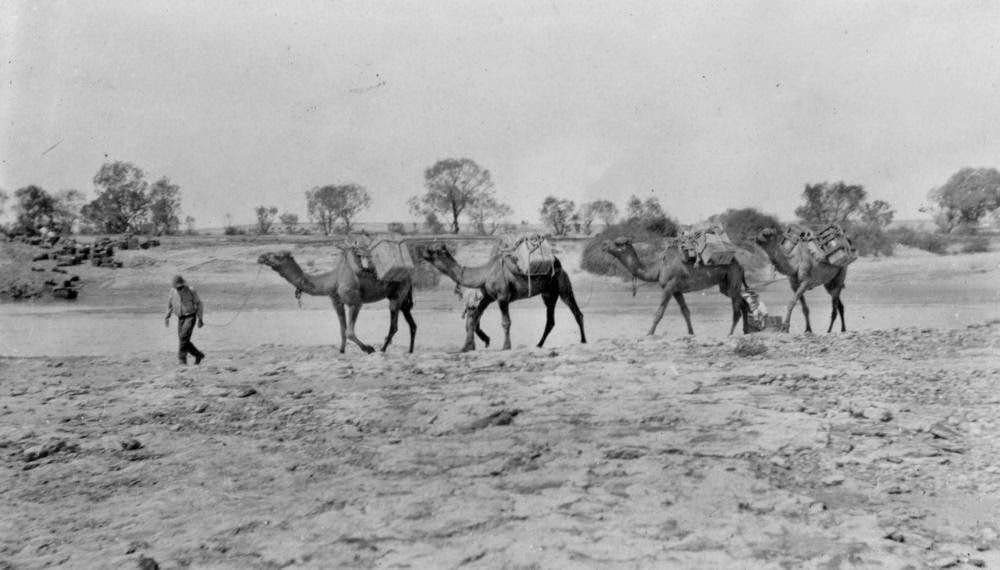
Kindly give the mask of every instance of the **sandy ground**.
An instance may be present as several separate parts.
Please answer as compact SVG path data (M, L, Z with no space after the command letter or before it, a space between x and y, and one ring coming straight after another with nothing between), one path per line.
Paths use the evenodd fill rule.
M758 335L763 355L740 357L735 340L645 338L504 353L387 355L344 359L323 348L271 347L213 355L212 364L181 369L141 358L4 359L2 365L0 559L9 566L131 567L142 556L154 558L163 568L396 567L426 568L677 567L905 567L1000 564L1000 439L997 424L1000 326L993 324L961 330L902 329L826 336Z
M726 299L714 294L692 299L697 337L682 337L683 324L672 305L658 337L643 337L656 297L649 289L633 300L620 282L573 275L587 301L589 345L578 345L568 312L562 311L550 347L526 348L540 332L529 305L515 316L515 350L454 354L461 341L461 322L447 284L422 295L417 354L397 350L370 356L330 350L335 323L319 298L296 314L288 286L270 273L256 277L255 254L275 246L236 244L200 253L180 245L132 259L130 269L83 275L88 286L78 305L38 304L0 307L3 345L48 357L0 357L0 567L133 567L148 557L164 568L332 568L336 567L487 568L1000 567L1000 320L996 322L998 255L927 257L914 253L886 261L862 260L853 265L845 298L851 330L848 334L721 336L728 327ZM192 277L219 314L236 316L233 328L201 329L210 360L200 367L173 366L171 338L158 316L162 284L176 270ZM258 328L268 310L330 323L313 343L253 336L241 346L213 345L225 332ZM90 338L16 344L31 320L92 322ZM82 357L68 354L138 335L121 315L154 323L165 344ZM824 292L812 295L814 328L825 330L828 307ZM297 244L295 251L317 268L329 260L318 246ZM779 282L764 290L773 306L787 298L786 285ZM371 322L372 340L384 333L385 316Z

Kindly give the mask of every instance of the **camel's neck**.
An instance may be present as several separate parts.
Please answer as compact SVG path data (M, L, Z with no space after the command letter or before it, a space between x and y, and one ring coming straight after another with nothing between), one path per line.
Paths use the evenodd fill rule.
M330 291L327 291L317 283L313 276L307 275L293 259L277 267L272 268L286 280L298 289L307 294L317 296L328 295Z
M623 252L614 252L615 257L636 277L644 281L651 282L656 282L659 276L659 272L648 269L639 258L634 249L629 249Z
M787 255L781 249L778 241L771 241L761 246L765 252L772 264L780 273L791 274L793 270L791 263Z
M491 267L492 262L482 266L472 267L461 266L457 261L452 258L439 258L435 265L440 271L449 277L459 285L469 288L480 288L486 283Z

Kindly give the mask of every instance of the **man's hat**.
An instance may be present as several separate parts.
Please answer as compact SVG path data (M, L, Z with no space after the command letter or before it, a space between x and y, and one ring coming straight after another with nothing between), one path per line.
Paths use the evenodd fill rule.
M179 275L175 275L173 279L173 286L176 287L180 286L185 284L185 281L183 277Z

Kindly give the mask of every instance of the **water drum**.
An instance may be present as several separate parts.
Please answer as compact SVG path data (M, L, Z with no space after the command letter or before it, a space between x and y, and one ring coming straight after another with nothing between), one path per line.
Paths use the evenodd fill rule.
M845 267L857 259L857 253L847 238L845 233L841 227L837 225L830 225L818 234L816 240L817 244L822 255L826 262L841 267Z
M734 247L729 241L724 232L719 233L713 232L706 232L702 235L699 255L704 265L726 265L732 263L736 253Z
M381 240L369 248L368 253L373 268L378 278L384 281L399 281L411 275L415 267L410 251L404 242Z

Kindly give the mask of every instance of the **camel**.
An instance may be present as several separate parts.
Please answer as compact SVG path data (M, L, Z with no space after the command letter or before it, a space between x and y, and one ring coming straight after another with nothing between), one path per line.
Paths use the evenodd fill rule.
M744 270L735 257L731 263L723 265L699 265L687 263L676 244L669 247L658 264L649 269L643 264L629 238L621 236L613 241L604 241L602 249L616 258L637 278L644 281L658 283L663 290L662 298L647 335L653 335L671 298L676 299L686 323L688 334L694 335L689 312L683 293L701 290L718 285L720 293L729 297L732 303L732 324L729 334L733 333L738 322L742 317L744 334L749 333L748 316L749 309L741 293L746 286Z
M846 325L844 319L844 306L840 298L841 293L845 286L847 268L816 260L803 243L797 245L787 255L780 246L781 234L773 228L766 228L757 233L755 241L766 253L775 269L780 273L787 276L794 295L787 308L783 329L788 330L791 314L797 302L801 303L802 310L806 323L805 333L812 333L808 307L804 296L805 292L822 284L831 296L832 309L830 323L827 333L831 332L839 312L841 324L841 332L846 332Z
M541 295L546 308L546 326L537 347L541 347L554 326L554 312L557 299L562 299L573 314L580 330L581 343L586 343L583 316L576 302L569 276L563 271L560 261L555 258L552 273L528 277L513 270L511 263L504 254L494 254L485 265L473 267L461 266L454 258L447 246L441 242L422 247L421 257L462 287L479 289L483 296L466 325L466 340L461 352L475 350L474 334L479 327L480 318L487 307L496 300L501 312L505 337L503 350L511 349L509 302Z
M315 296L328 296L331 300L339 321L341 336L340 353L344 353L347 339L351 340L366 353L374 353L374 348L360 340L355 334L354 327L362 305L388 299L390 312L390 328L380 351L385 352L397 330L398 315L401 310L410 330L409 353L413 352L417 326L411 314L413 303L413 285L409 277L399 281L379 281L373 274L357 273L347 261L334 271L309 275L304 272L288 251L265 253L258 258L258 263L269 266L296 288L296 298L303 293Z

